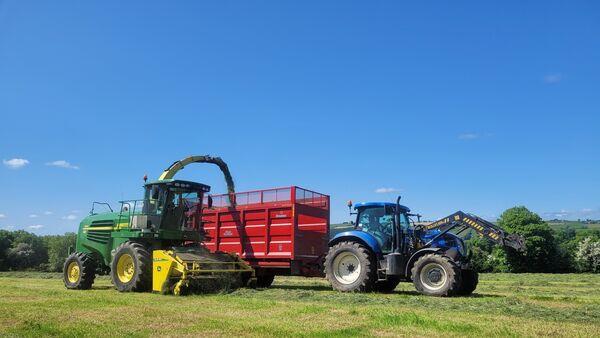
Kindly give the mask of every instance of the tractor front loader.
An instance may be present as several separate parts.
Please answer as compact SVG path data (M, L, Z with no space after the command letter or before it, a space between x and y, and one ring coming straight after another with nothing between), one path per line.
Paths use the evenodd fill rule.
M233 289L256 282L254 270L236 255L222 252L212 253L202 245L206 235L201 231L202 208L205 203L210 207L211 197L204 198L211 188L203 184L173 179L174 174L190 163L200 162L217 164L224 173L229 189L233 192L233 181L226 164L221 159L208 156L193 156L176 162L167 169L156 182L144 183L144 197L140 200L122 201L120 211L112 211L104 213L94 213L95 201L90 214L80 224L75 252L68 257L64 266L64 284L69 289L91 289L97 271L108 272L116 289L121 292L150 291L180 295L190 293Z

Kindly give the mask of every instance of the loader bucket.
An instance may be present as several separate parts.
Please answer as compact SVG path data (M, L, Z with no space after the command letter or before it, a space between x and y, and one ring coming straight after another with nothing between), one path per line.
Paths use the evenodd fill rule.
M152 291L167 294L182 295L193 293L227 292L241 287L255 283L256 279L253 269L247 264L234 255L220 252L212 253L202 247L178 247L171 250L153 250Z

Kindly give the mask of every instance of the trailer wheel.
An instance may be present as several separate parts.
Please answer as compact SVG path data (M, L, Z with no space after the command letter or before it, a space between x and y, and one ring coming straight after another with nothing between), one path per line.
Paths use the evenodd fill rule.
M84 253L76 252L68 256L63 267L63 278L66 288L71 289L90 289L94 281L95 277L96 264L92 257Z
M150 253L141 243L125 242L117 248L111 264L111 279L116 289L121 292L140 292L147 291L151 288L152 272L152 262Z
M256 277L256 287L261 288L267 288L271 286L273 282L275 277L273 273L266 273L268 274L264 274L258 275Z
M414 265L411 272L412 277L416 290L423 294L434 296L451 296L457 294L461 285L461 272L459 267L450 258L436 254L426 254L419 258Z
M375 260L370 250L355 242L345 241L332 246L327 253L325 261L325 269L326 277L334 289L344 292L353 292L357 291L364 292L368 292L373 291L377 278Z
M389 293L393 292L399 283L400 281L398 277L394 276L388 276L386 281L377 281L375 285L375 290L378 292L385 293Z
M473 293L477 286L479 277L477 272L473 270L461 270L462 278L462 282L459 290L457 294L462 295L469 295Z

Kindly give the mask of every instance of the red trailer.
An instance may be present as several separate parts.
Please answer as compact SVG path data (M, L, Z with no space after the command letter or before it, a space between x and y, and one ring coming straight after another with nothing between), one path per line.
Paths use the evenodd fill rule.
M323 276L322 262L328 248L330 217L330 196L294 186L288 187L235 193L235 207L231 207L228 194L212 196L214 205L211 209L203 208L202 221L207 237L205 244L212 251L222 251L236 253L253 267L256 271L259 286L268 286L272 283L274 275Z

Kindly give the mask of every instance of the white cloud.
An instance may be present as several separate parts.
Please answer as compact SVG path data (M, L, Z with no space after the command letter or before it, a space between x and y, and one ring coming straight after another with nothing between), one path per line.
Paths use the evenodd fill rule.
M63 160L57 160L55 161L46 163L47 166L53 166L67 169L71 169L78 170L79 168L78 166L74 165L73 165L67 161Z
M382 187L375 190L375 193L389 193L398 192L401 190L394 188L387 187Z
M38 224L39 225L34 225L28 226L29 229L38 230L44 227L44 225Z
M31 214L27 217L32 218L36 218L39 216L36 214Z
M12 158L14 159L7 160L3 160L3 164L9 168L14 169L18 169L23 167L28 164L29 164L29 161L25 159L19 158Z
M81 211L79 210L72 210L71 213L76 214L81 213Z
M6 230L13 230L16 228L13 226L4 226L3 228Z
M0 212L0 219L6 218L6 215L5 214L1 214Z
M561 82L562 78L563 78L561 74L560 73L557 73L553 74L548 74L544 76L543 81L547 84L556 84L560 82Z
M73 220L77 219L77 216L72 214L71 215L63 216L62 219L67 220Z
M479 134L475 133L463 133L458 135L458 139L463 140L472 140L477 139L481 136Z
M45 210L44 215L51 215L54 213L51 211L46 211Z

